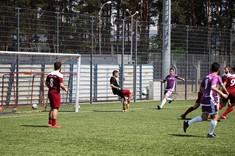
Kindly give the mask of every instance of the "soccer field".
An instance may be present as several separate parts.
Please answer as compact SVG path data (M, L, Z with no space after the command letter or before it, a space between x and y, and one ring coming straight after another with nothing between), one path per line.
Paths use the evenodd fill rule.
M219 137L218 139L210 139L206 137L209 129L209 122L205 122L197 123L189 127L187 134L184 133L182 128L183 122L179 117L194 101L174 101L173 104L168 104L161 110L156 110L155 106L161 102L143 102L132 104L130 111L125 113L121 113L121 104L104 104L82 105L79 113L67 112L60 112L58 119L58 123L63 127L60 129L52 129L47 127L47 112L35 113L28 113L4 115L0 116L1 129L0 144L1 148L0 153L1 156L12 155L16 156L39 155L53 156L94 155L105 155L109 156L118 155L205 155L235 155L235 150L234 145L235 139L234 134L235 130L235 119L234 112L228 115L228 119L218 123L215 132ZM189 115L188 117L193 117L200 114L201 110L199 109Z

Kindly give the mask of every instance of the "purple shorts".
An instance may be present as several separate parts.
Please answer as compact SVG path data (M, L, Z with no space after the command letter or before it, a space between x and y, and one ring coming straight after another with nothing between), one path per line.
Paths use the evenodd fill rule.
M218 114L218 108L217 103L216 103L212 101L211 100L210 104L201 104L202 106L202 113L208 113L210 115Z

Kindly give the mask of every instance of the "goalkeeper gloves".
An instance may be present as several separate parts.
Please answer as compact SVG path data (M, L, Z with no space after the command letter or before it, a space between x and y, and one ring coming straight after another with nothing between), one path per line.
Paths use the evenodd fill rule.
M118 87L117 90L121 91L122 89Z

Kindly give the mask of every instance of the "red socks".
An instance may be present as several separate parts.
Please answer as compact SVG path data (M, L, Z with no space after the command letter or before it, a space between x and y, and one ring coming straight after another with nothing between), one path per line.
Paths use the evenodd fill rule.
M55 126L56 124L56 119L52 119L52 126Z
M227 108L226 111L220 116L225 116L226 117L228 113L229 113L234 110L234 106L231 106Z
M220 103L219 105L219 109L220 111L223 107Z
M52 124L52 120L53 119L49 118L49 124L53 125Z

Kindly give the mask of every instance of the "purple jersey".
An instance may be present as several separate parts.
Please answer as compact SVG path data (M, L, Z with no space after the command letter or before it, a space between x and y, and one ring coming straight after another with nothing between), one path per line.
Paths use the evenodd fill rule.
M166 83L167 81L166 89L164 90L174 90L176 82L176 80L179 76L177 74L169 75L171 74L167 75L165 78Z
M207 75L204 79L201 84L202 87L204 87L203 95L201 99L201 104L204 105L210 105L211 102L216 103L218 103L219 98L217 93L212 90L212 88L217 87L217 85L221 86L223 84L220 76L214 74L211 74Z

